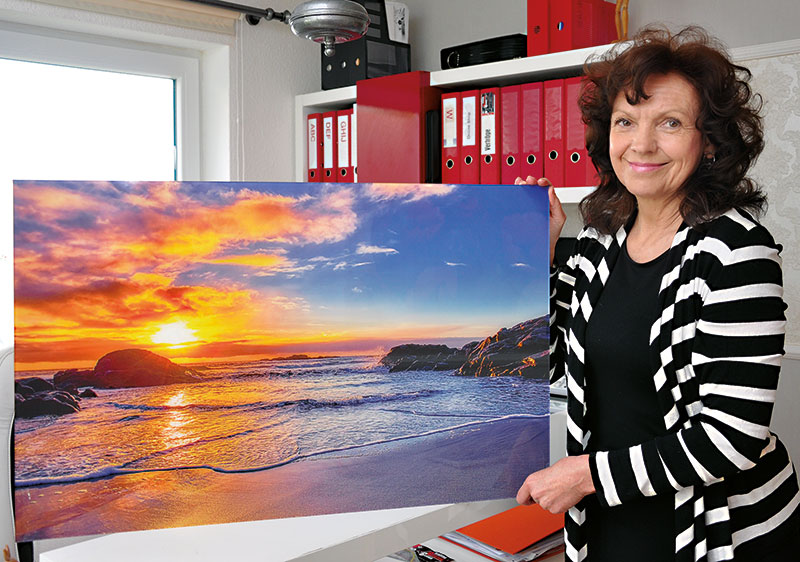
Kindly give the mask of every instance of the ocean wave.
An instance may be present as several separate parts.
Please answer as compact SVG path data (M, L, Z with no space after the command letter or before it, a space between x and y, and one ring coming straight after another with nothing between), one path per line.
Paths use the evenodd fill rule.
M381 409L387 412L410 414L414 416L425 417L457 418L476 419L474 418L483 419L497 419L497 415L485 414L468 414L460 413L438 412L422 412L417 410L413 410L392 408Z
M525 414L514 414L486 420L473 421L453 426L369 442L361 444L327 449L296 455L271 464L253 467L235 468L228 468L205 464L150 468L128 468L129 463L119 466L111 466L85 473L65 476L44 477L15 480L15 487L22 488L77 483L102 479L125 475L167 472L181 470L208 470L219 473L230 474L253 473L272 469L287 465L298 461L335 453L357 450L402 441L416 439L457 430L484 425L504 420L519 419L540 419L549 415Z
M222 404L218 405L208 404L160 405L134 404L115 402L109 402L108 405L121 410L145 412L154 412L184 410L199 411L213 411L236 410L246 411L280 409L295 407L305 410L309 410L325 408L341 408L401 401L410 401L433 396L444 392L440 390L421 390L417 391L388 394L379 394L367 395L340 400L326 399L301 398L272 402L260 401L242 404Z

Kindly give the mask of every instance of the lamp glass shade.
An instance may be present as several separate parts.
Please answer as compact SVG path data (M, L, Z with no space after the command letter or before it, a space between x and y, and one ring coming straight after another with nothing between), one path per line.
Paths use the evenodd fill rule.
M370 22L369 16L365 8L359 3L349 0L314 0L301 3L292 12L288 22L291 29L294 34L328 46L360 38L366 33Z

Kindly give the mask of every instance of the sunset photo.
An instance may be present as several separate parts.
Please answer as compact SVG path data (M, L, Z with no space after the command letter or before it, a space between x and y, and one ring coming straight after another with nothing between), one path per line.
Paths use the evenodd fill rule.
M548 208L546 191L523 186L181 182L80 182L18 181L14 183L15 462L17 539L22 540L513 497L526 474L546 466L548 457Z

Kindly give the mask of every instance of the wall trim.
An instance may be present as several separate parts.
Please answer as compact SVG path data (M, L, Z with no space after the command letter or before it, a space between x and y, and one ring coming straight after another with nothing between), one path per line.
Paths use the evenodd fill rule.
M800 52L800 39L793 39L791 40L755 45L744 47L739 47L730 49L730 54L735 62L741 62L750 60L774 57L792 54Z
M800 345L785 345L785 351L784 358L789 359L796 360L800 360Z

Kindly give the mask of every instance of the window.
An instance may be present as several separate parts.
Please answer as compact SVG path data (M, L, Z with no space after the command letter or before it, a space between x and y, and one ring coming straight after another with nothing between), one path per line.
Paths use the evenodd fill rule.
M5 134L0 135L0 148L5 164L0 172L0 180L8 185L14 179L151 180L176 180L174 89L174 80L170 79L4 59L0 59L0 79L10 87L0 89L0 118Z
M0 121L4 125L0 131L0 198L0 348L13 343L13 228L12 179L67 179L152 180L199 179L199 57L191 54L167 53L144 46L106 39L16 26L0 29Z

